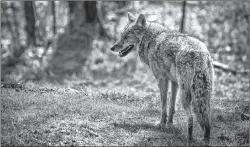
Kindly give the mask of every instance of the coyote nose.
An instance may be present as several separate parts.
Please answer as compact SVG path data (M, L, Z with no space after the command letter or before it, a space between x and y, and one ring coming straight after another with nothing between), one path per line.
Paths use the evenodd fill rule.
M114 46L110 48L112 49L110 50L114 51L115 50Z

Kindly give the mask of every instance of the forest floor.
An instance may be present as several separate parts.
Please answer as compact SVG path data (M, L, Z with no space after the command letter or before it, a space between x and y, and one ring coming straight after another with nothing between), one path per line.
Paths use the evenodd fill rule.
M18 88L1 88L1 145L18 145L33 146L37 145L54 146L75 145L79 146L88 145L118 145L155 146L159 145L163 146L176 145L180 146L186 145L187 139L187 118L179 101L177 100L173 126L168 126L164 129L159 129L156 125L160 118L160 102L159 91L157 87L156 82L153 78L146 77L137 70L135 74L119 79L110 77L103 80L70 82L67 86L57 86L50 84L41 84L27 83L24 87ZM245 114L249 115L249 81L247 76L237 76L217 71L216 75L214 96L211 101L212 117L212 128L210 145L229 146L249 145L249 118L244 118ZM193 145L202 145L202 132L195 118L194 120L194 141Z

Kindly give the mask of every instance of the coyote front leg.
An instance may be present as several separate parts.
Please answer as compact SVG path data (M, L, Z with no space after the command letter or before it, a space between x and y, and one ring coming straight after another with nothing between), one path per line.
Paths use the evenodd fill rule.
M176 98L178 90L178 84L177 82L173 82L172 80L171 85L171 99L169 109L168 121L166 122L169 124L173 124L173 116L175 112L175 106Z
M161 105L161 115L160 124L159 122L158 127L163 128L165 127L167 120L167 101L168 85L169 79L165 76L163 76L158 65L156 61L155 61L151 64L151 68L156 79L157 79L159 90L160 88Z
M167 104L167 98L168 88L168 84L169 80L166 78L161 77L158 81L158 85L160 90L161 102L161 117L159 127L164 128L166 124L167 118L167 108L166 110Z

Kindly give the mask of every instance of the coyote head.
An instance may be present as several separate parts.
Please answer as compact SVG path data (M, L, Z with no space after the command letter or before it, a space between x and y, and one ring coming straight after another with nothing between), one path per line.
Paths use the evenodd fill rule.
M139 43L146 29L146 20L144 15L142 14L141 13L137 19L135 16L133 16L129 11L128 14L128 23L121 34L120 38L111 48L111 50L115 52L119 52L119 56L122 57L126 56L128 54L133 50L136 50L137 46Z

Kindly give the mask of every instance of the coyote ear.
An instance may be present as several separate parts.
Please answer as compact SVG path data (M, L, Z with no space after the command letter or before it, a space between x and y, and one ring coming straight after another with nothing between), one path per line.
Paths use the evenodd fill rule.
M144 15L142 14L141 13L136 21L136 23L138 26L142 26L141 27L146 25L146 19Z
M129 12L128 13L128 18L130 22L134 22L136 19L134 15Z

